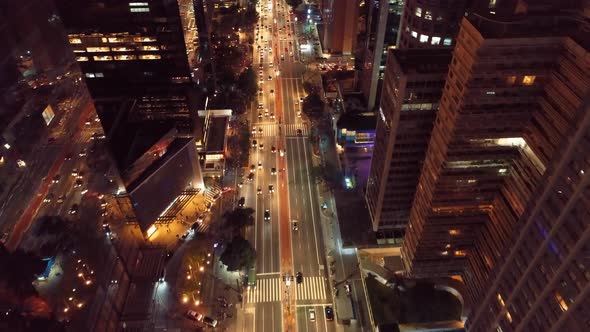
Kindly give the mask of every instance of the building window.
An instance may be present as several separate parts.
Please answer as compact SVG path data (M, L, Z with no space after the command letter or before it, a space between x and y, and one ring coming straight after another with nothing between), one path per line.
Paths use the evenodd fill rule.
M536 78L537 77L532 75L528 76L529 75L523 77L522 84L525 85L532 85L534 82Z
M139 59L144 60L151 60L160 59L161 57L160 55L154 54L149 54L145 55L141 55L140 54Z
M144 45L145 46L141 46L141 50L148 51L155 51L159 50L159 47L158 46L154 46Z
M452 39L450 38L445 38L443 41L443 45L446 46L450 46L452 43Z
M80 38L70 38L69 41L70 44L81 44L82 42Z
M418 7L417 7L415 11L415 15L419 17L423 16L422 15L422 8Z
M103 43L108 43L108 39L106 37L102 37L101 40Z
M463 257L466 256L466 251L464 250L457 250L454 252L455 256Z
M429 38L429 36L427 35L421 34L420 37L420 42L423 43L427 43Z
M109 52L110 50L110 48L108 47L88 47L85 49L89 52Z
M96 74L95 72L95 77L102 77L100 78L104 77L104 74L102 72L97 72Z
M516 81L516 76L509 76L507 77L506 78L506 84L509 85L514 85Z
M431 39L431 44L434 45L440 45L441 39L441 37L439 37L433 36Z
M130 51L134 51L134 48L130 47L114 47L113 46L112 51L117 52L123 52Z
M417 32L415 31L411 31L411 34L413 38L417 38L418 36Z
M427 20L432 20L432 15L431 11L426 10L425 13L424 18Z
M96 61L109 61L113 60L113 57L111 56L106 55L104 56L93 56L93 59Z
M155 42L156 40L155 38L149 37L135 37L133 38L134 42Z
M130 8L130 12L134 13L149 12L150 10L150 9L146 7L144 7L132 8L134 7Z
M85 77L88 78L93 78L95 77L94 73L85 73Z
M513 320L511 315L510 312L507 311L506 313L506 317L509 322L512 323Z
M451 235L457 235L461 232L460 231L456 229L452 229L447 232Z
M118 56L114 56L114 59L119 61L134 60L136 59L136 56L134 55L116 55Z
M130 2L129 5L131 7L143 6L147 6L150 5L146 2Z
M119 43L124 41L123 38L109 37L108 40L109 43Z
M76 60L82 62L90 60L87 58L89 57L83 56L78 56L77 55Z

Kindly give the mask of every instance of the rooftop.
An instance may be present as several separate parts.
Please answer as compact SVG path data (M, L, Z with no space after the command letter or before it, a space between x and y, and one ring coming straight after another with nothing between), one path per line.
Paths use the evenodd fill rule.
M229 121L229 117L222 116L218 117L213 115L210 119L209 126L207 131L206 152L220 152L224 151L227 126Z
M337 122L337 128L344 128L348 130L355 130L366 131L375 130L376 126L376 120L374 112L352 113L348 112L341 115Z
M402 69L406 75L413 74L427 74L445 72L448 70L448 66L451 60L452 54L450 49L390 49L388 56L392 56Z

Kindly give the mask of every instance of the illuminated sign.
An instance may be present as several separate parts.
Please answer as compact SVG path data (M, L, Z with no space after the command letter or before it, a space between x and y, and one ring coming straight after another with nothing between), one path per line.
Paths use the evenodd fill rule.
M48 105L44 110L42 113L42 115L45 121L47 126L49 125L55 116L55 115L50 105Z

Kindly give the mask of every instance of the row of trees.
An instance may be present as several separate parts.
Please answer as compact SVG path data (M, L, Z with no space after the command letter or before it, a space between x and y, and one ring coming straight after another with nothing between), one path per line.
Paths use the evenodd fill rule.
M241 235L244 228L254 224L255 220L253 215L255 211L251 208L237 208L233 210L226 212L223 217L223 221L221 229L223 237L229 240L220 258L221 262L226 265L229 271L236 271L253 266L256 258L256 251L248 241Z

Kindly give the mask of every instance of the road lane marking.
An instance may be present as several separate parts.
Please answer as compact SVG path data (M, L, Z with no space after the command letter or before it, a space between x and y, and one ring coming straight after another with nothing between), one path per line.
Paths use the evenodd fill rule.
M315 217L313 206L313 200L311 190L311 185L309 177L307 177L308 187L311 209L312 218L312 222L314 234L314 240L316 247L316 253L317 261L318 265L321 265L320 261L319 252L319 248L317 240L316 226L316 222ZM305 141L306 140L302 139L304 142L304 148L305 164L305 168L308 174L309 174L309 168L307 155L307 151Z

